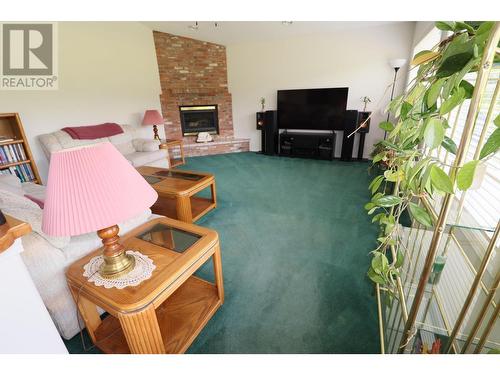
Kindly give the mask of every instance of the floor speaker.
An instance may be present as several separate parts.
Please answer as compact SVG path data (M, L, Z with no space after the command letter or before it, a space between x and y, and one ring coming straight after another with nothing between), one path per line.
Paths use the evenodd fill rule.
M265 112L257 112L256 115L256 129L261 131L264 124L264 122Z
M278 152L278 134L277 111L266 111L264 115L264 125L262 128L262 153L269 155L276 155Z
M343 139L342 143L341 156L340 160L345 161L351 161L352 157L354 141L354 135L348 138L348 135L352 133L356 128L358 123L358 110L347 110L344 115L343 128Z

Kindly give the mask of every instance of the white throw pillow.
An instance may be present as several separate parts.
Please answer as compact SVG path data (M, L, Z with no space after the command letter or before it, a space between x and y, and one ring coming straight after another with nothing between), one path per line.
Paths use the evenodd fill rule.
M146 139L140 138L138 138L133 140L133 145L135 149L135 151L140 152L149 152L158 151L161 142L157 140Z

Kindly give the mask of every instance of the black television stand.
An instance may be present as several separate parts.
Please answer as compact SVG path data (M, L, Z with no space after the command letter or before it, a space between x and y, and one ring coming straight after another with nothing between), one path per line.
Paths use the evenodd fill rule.
M290 133L285 130L279 137L279 156L300 157L318 159L331 160L334 158L335 152L335 145L336 137L335 132L327 133L316 133L296 132Z

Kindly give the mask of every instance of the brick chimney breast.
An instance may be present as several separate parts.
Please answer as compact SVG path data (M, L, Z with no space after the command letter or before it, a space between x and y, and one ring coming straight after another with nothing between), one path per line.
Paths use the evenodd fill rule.
M153 31L162 92L160 97L163 115L166 121L165 130L168 139L183 139L188 153L197 155L241 151L248 151L248 140L235 140L234 136L232 112L232 97L228 90L226 54L226 46L196 40L161 32ZM214 150L209 150L204 153L194 149L197 146L195 142L197 136L187 136L183 137L179 110L179 106L202 105L214 105L218 105L219 134L214 136ZM210 147L210 145L204 145L205 149Z

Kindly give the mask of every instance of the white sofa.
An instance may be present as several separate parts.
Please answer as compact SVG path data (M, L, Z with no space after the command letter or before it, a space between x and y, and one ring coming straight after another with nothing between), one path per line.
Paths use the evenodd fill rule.
M5 213L29 223L34 231L22 238L24 250L22 257L39 292L61 336L68 339L78 333L83 323L78 324L76 306L67 286L65 275L66 268L73 262L101 246L101 242L95 233L71 237L54 237L48 236L41 231L42 210L36 203L25 197L26 194L43 201L45 193L45 187L31 183L21 183L14 175L0 175L0 209ZM158 216L152 215L149 209L138 216L120 224L120 234L124 234L137 226Z
M169 164L167 150L159 148L160 141L142 138L139 129L129 125L120 125L124 132L114 136L89 140L85 140L73 139L69 134L62 130L51 133L45 134L39 136L43 151L49 160L51 153L59 150L108 141L114 145L135 168L144 165L159 167L168 168Z

